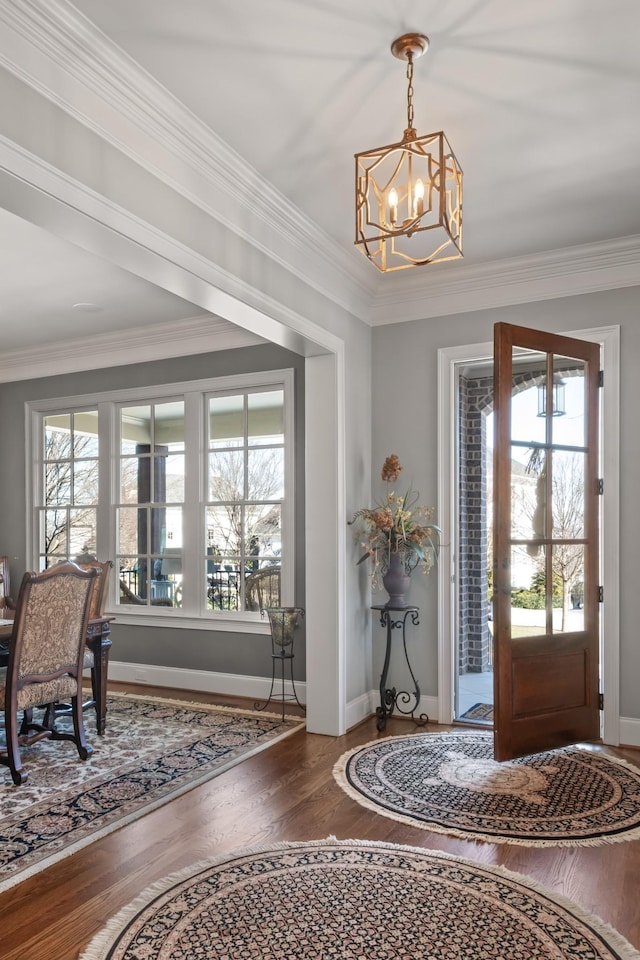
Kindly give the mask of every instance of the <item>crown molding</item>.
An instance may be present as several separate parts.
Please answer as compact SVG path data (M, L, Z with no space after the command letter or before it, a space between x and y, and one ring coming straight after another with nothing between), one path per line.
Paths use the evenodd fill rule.
M66 0L0 0L0 63L22 81L114 147L312 289L371 326L431 318L640 284L640 236L628 237L524 257L478 264L460 261L382 275L354 249L346 251L283 196L213 132Z
M111 145L316 291L358 317L368 312L371 296L371 268L355 250L347 257L331 238L231 148L73 6L64 0L0 0L0 21L6 28L0 32L0 64L21 80Z
M444 264L442 272L430 274L428 287L421 277L400 278L396 275L381 278L372 306L370 320L372 326L445 316L517 304L579 295L640 284L640 235L600 242L483 264Z
M207 316L186 319L162 324L100 334L13 352L4 352L0 358L0 383L5 383L51 376L104 368L245 347L267 343L263 339L221 319Z

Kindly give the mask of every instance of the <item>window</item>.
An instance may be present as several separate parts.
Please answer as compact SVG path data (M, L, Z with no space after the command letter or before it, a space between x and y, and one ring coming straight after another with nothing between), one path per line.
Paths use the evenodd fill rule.
M41 569L57 561L84 552L85 545L96 542L98 491L98 455L99 445L97 409L42 417L41 425L42 447L41 499L36 511L36 527L39 532L38 555Z
M280 573L282 549L282 509L285 485L284 434L284 393L280 390L213 395L208 400L207 554L208 604L219 609L256 609L260 608L258 585L266 589L267 578L271 579L269 605L280 605Z
M293 538L293 371L274 372L106 394L31 403L30 430L35 465L30 480L34 509L30 543L41 568L89 551L101 559L113 558L118 574L109 606L124 615L206 620L256 621L263 606L292 602Z

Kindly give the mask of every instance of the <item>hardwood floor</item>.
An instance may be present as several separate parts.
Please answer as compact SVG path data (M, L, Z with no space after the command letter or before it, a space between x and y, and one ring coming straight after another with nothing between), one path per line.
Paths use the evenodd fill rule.
M442 850L523 873L604 919L640 950L640 840L594 847L540 849L469 842L418 829L378 816L355 803L336 785L331 772L335 762L346 750L379 737L372 718L338 739L299 732L170 803L132 823L17 886L0 897L1 916L0 959L9 960L74 960L107 919L153 881L205 858L218 857L241 848L287 840L321 839L331 835L341 838L379 840ZM384 735L403 734L414 728L410 721L391 719ZM640 767L640 750L618 749L607 751ZM211 700L208 695L182 694L184 700ZM157 691L145 686L142 692L170 696L169 690ZM225 702L248 704L226 697Z

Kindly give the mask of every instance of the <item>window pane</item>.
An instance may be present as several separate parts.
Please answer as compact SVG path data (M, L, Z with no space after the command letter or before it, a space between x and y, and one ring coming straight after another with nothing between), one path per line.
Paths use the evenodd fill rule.
M120 412L120 422L121 454L130 454L135 452L137 444L144 443L150 443L151 437L151 407L147 405L136 405L138 406L123 407Z
M118 553L123 554L132 554L140 552L147 552L147 509L141 509L125 507L121 507L118 512L119 516L118 529Z
M222 562L222 557L232 554L237 555L241 554L242 508L238 505L233 504L226 506L209 507L207 511L207 541L209 545L210 556L220 558L217 562Z
M241 584L239 558L223 557L218 570L207 576L207 606L212 609L223 610L235 610L239 609L240 582Z
M248 394L248 441L250 445L284 443L284 395L282 391L268 391L270 392Z
M44 524L44 539L45 553L49 555L53 554L62 558L67 558L67 527L68 515L66 510L62 509L60 510L47 510L43 511Z
M74 462L74 502L77 504L93 504L98 502L98 460L82 460Z
M184 454L180 453L172 453L165 459L166 479L166 501L175 503L184 502L185 480L185 461Z
M236 501L244 498L244 451L229 451L227 452L214 452L209 455L209 499L213 501Z
M244 444L244 395L237 396L213 397L209 399L209 438L210 448L216 448L240 446Z
M47 505L71 504L71 465L70 460L62 463L51 463L45 464L45 479L44 502Z
M274 449L254 449L248 451L248 486L247 499L251 500L284 499L284 449L279 447Z
M77 555L87 552L95 554L96 544L96 509L76 509L72 508L69 513L69 556L72 560Z
M71 420L70 415L57 415L44 418L45 445L44 460L69 458L71 454Z
M120 470L120 502L125 503L138 503L138 458L132 458L126 457L121 459Z
M154 440L156 445L165 445L173 451L179 451L184 450L184 402L180 400L163 403L155 404L153 409L154 419Z
M73 414L73 453L75 458L86 457L96 458L98 454L98 416L97 411L88 411Z
M263 504L248 504L245 509L245 541L248 558L257 557L272 557L280 555L282 546L281 515L281 505Z

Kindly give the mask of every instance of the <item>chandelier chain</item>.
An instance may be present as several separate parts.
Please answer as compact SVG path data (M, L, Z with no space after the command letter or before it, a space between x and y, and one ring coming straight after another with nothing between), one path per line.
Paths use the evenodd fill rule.
M409 129L413 128L414 111L413 108L413 57L409 52L406 75L408 83L407 94L407 124Z

